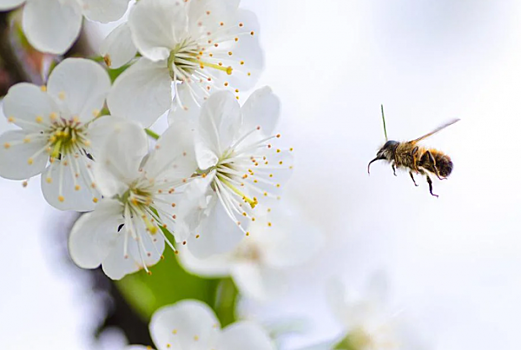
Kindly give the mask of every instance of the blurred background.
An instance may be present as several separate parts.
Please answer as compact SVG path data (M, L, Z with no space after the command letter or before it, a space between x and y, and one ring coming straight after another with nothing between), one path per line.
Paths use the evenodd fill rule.
M283 102L281 129L284 143L295 148L296 163L294 176L287 186L286 196L300 205L303 219L321 228L326 236L323 248L309 263L291 272L288 294L267 303L245 303L240 307L243 314L262 321L301 318L307 320L305 333L286 338L284 349L293 349L335 336L339 330L327 304L325 286L331 279L340 278L349 287L360 288L374 271L384 271L389 278L392 304L411 315L415 327L430 348L448 350L473 349L521 349L521 291L521 260L519 162L521 151L521 2L514 0L496 2L476 0L400 0L396 1L304 0L242 0L242 6L255 11L261 23L261 39L267 63L259 85L270 85ZM121 331L105 332L97 344L91 336L104 314L105 294L93 292L92 276L66 262L66 234L75 216L52 209L42 198L38 179L33 179L25 189L20 183L0 179L0 238L0 261L4 267L0 284L0 335L4 349L118 349L126 343ZM419 187L414 187L406 171L395 177L386 163L374 163L370 177L366 167L384 141L379 104L385 107L389 138L402 141L417 138L450 119L459 117L461 121L424 142L450 155L455 166L449 181L434 180L434 191L440 198L431 197L425 180L418 178ZM87 24L91 42L98 42L114 25ZM8 127L0 117L2 130Z

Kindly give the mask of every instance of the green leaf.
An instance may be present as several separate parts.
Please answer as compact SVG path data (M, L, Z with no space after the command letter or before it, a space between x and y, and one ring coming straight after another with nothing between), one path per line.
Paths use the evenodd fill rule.
M150 268L151 276L142 270L137 273L127 276L120 281L116 281L116 285L125 298L146 321L150 319L153 313L159 308L186 299L196 299L204 302L214 309L223 326L230 324L236 320L235 310L238 293L233 281L229 278L223 279L207 279L190 274L182 268L174 254L166 254L165 258L156 265Z

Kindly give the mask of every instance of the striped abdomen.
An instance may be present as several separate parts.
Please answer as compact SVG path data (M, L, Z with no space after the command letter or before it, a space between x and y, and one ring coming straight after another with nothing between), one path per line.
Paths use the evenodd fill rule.
M453 164L449 156L441 152L432 149L428 151L432 154L432 155L435 160L436 167L441 177L448 177L451 173L453 168ZM419 163L418 161L418 166L423 168L428 171L435 174L436 172L434 168L434 165L427 151L421 157Z

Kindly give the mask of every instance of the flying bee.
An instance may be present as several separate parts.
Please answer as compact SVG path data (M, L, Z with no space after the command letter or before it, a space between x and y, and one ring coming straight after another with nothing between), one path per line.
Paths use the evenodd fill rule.
M396 176L396 170L401 168L409 170L409 174L415 186L418 186L413 175L418 174L425 175L429 187L430 195L437 197L439 196L433 193L432 178L428 175L431 174L442 180L446 179L451 173L453 168L453 164L449 156L437 150L420 146L417 143L427 138L453 124L461 119L453 119L430 132L416 139L406 142L401 142L388 140L385 121L383 105L381 107L384 131L386 142L377 153L376 158L369 162L368 167L368 173L370 173L370 167L372 163L378 160L385 160L390 163L394 174Z

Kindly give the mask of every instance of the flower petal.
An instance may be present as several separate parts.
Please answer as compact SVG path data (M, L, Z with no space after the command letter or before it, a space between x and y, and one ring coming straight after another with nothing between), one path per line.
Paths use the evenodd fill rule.
M39 51L57 54L62 54L69 49L77 38L80 32L82 20L81 8L79 2L65 2L53 0L40 0L36 1L28 1L23 10L23 18L22 20L23 30L30 44Z
M48 93L65 106L68 112L79 117L81 122L85 123L97 117L103 107L106 96L110 88L110 79L106 71L98 64L90 60L79 58L68 58L61 62L52 72L49 78L47 89Z
M199 101L204 101L204 93L202 89L193 89L194 96L192 96L190 88L188 83L177 83L175 87L176 87L176 96L172 107L168 117L169 124L174 123L176 119L183 119L191 121L196 121L199 116L201 111L201 107Z
M109 68L115 69L120 67L127 63L136 56L137 50L132 40L130 28L128 22L124 22L113 30L103 41L100 47L100 52Z
M280 115L280 101L276 95L272 91L270 87L264 87L253 92L243 106L241 110L243 117L243 124L241 130L241 134L244 134L254 129L259 125L261 128L261 132L266 136L272 136Z
M237 350L242 350L246 349L251 350L274 350L276 349L274 344L264 329L254 323L246 321L240 321L242 322L237 322L225 328L222 333L216 349Z
M194 300L184 300L173 305L164 307L155 312L150 323L150 331L153 341L160 350L172 349L170 350L202 349L210 349L214 345L219 333L219 322L211 308L204 303Z
M83 0L83 13L88 19L104 23L115 21L121 18L125 13L128 7L129 0Z
M93 182L89 175L87 168L87 164L92 165L93 161L82 155L78 155L78 158L65 155L61 160L55 159L47 169L42 173L41 182L42 191L46 201L54 207L60 210L72 210L82 212L94 210L95 203L100 197L98 192L92 186Z
M190 236L187 245L193 255L199 258L205 258L215 254L222 254L231 251L245 236L238 224L229 217L225 210L223 205L220 200L214 200L208 209L208 217L204 218L196 230L194 235Z
M48 156L46 150L45 152L47 140L41 137L35 136L35 139L25 143L24 140L28 140L28 134L21 130L11 130L0 135L0 176L8 179L17 180L24 180L41 173L47 164Z
M214 165L215 157L220 157L232 144L236 137L241 125L241 115L240 106L231 92L221 91L213 94L208 99L203 105L198 125L196 143L196 153L200 169L206 169Z
M77 220L72 229L69 239L69 251L72 259L79 267L91 269L98 267L114 248L118 234L118 226L123 223L122 210L122 206L118 201L107 199L103 199L92 213L84 214Z
M141 162L148 151L148 141L144 131L137 123L130 123L122 124L115 131L113 136L106 141L105 146L105 152L99 153L93 168L97 186L103 195L107 197L112 197L119 194L123 194L131 183L140 175L139 171Z
M199 225L205 216L208 209L208 203L210 187L211 182L215 175L213 172L204 178L200 177L194 179L185 187L178 204L173 212L177 219L176 225L176 229L174 233L177 242L182 242L187 240L189 236L193 234L195 230Z
M187 18L184 4L178 1L164 0L140 0L131 12L129 18L129 23L135 44L141 54L145 57L153 61L166 60L176 45L186 38L186 34Z
M191 177L197 169L197 164L195 160L194 135L191 124L183 120L179 120L175 125L171 125L161 136L157 142L154 151L152 151L144 167L148 177L153 178L157 181L169 181L187 179Z
M244 262L236 262L231 268L231 274L235 283L243 295L250 298L261 301L265 301L276 296L281 294L286 288L285 277L282 271L261 266L258 263L246 261Z
M187 248L182 245L179 249L178 259L185 270L194 274L205 277L217 277L222 278L230 275L230 269L234 262L228 254L214 255L205 259L199 259L193 256Z
M89 151L95 160L95 162L104 151L105 153L105 144L109 138L113 136L116 133L118 133L130 122L126 119L108 115L99 117L89 124L87 133L87 137L90 142L90 147Z
M146 59L141 58L133 65L117 78L107 99L107 103L112 115L124 117L134 121L141 122L145 128L154 123L162 114L168 110L171 104L172 98L171 80L165 62L155 63Z
M25 2L25 0L0 0L0 11L12 10L13 9L19 6Z
M7 118L12 118L13 123L28 131L38 131L43 129L50 125L50 117L51 113L59 113L58 107L50 96L39 87L33 84L25 83L20 83L11 87L8 92L3 101L3 109L4 113Z
M128 274L130 274L138 271L142 268L130 255L125 256L124 244L125 246L125 235L121 233L117 238L114 244L113 248L102 262L102 269L105 274L110 278L114 280L119 280ZM131 239L129 239L129 243L136 243Z

